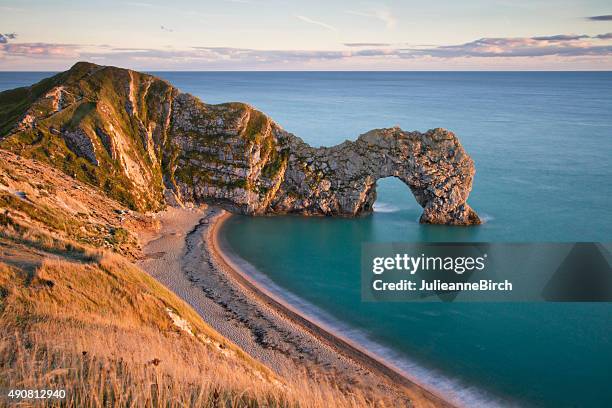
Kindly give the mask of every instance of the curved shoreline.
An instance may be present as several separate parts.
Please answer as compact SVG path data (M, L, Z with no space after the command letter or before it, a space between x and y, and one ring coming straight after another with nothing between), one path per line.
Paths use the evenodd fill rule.
M389 363L369 352L359 345L352 341L334 333L322 323L298 310L274 294L251 277L238 266L230 253L226 243L220 235L220 230L222 226L233 214L225 212L213 218L209 227L205 243L212 257L231 278L238 283L253 296L310 334L326 344L340 354L358 363L374 373L384 377L394 385L403 388L409 396L417 395L436 407L456 407L449 400L412 379L407 377Z

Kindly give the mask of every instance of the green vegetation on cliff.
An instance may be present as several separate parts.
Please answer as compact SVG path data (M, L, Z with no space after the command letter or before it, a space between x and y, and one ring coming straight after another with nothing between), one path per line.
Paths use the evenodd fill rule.
M136 210L160 209L162 204L161 172L147 153L144 143L141 120L128 112L130 101L130 89L143 85L137 82L140 77L132 80L128 71L110 67L99 67L92 64L78 63L71 70L40 82L30 87L0 93L0 147L17 153L23 156L47 162L79 180L98 186L108 194Z
M79 180L98 187L109 196L137 211L157 210L165 206L163 190L169 189L192 200L203 200L194 189L196 185L224 196L239 195L241 191L263 191L268 189L258 180L251 179L247 174L261 174L256 169L261 167L263 177L277 179L287 155L276 151L276 142L271 133L271 121L267 116L245 104L234 102L210 106L189 95L181 93L166 82L149 75L127 70L79 62L69 70L29 87L0 93L0 147L30 158L46 162Z

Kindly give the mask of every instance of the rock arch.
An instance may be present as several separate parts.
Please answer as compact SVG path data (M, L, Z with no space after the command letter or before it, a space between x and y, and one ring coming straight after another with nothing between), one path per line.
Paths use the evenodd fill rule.
M388 177L396 177L408 186L424 210L419 221L423 223L457 225L472 225L480 223L480 219L466 202L470 191L475 170L473 162L452 132L438 128L424 133L403 131L398 128L372 130L362 135L355 142L347 141L331 148L313 148L300 141L292 151L281 188L267 210L271 212L354 216L371 213L376 197L376 180Z

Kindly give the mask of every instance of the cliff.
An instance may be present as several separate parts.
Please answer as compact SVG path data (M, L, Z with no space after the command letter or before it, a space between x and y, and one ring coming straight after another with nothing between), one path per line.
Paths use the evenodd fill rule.
M129 70L80 62L67 71L30 86L0 93L0 148L48 163L75 178L98 187L111 197L136 210L158 210L169 204L210 202L243 214L287 214L355 216L371 212L376 196L376 180L391 176L399 178L409 187L424 210L420 220L424 223L463 225L480 224L479 218L466 202L474 175L474 164L453 133L443 129L434 129L424 133L404 131L398 128L372 130L352 142L348 141L333 147L313 148L283 129L264 114L244 103L207 104L158 78Z

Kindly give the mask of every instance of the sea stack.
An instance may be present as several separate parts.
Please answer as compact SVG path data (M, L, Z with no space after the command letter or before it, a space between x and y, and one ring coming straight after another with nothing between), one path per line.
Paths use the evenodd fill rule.
M252 215L287 214L343 216L356 216L371 213L376 196L376 180L386 177L397 177L408 186L424 210L420 219L422 223L456 225L480 225L480 219L467 203L475 171L473 162L452 132L437 128L424 133L403 131L399 128L377 129L333 147L313 148L296 136L284 130L266 115L244 103L207 104L156 77L129 70L80 62L69 70L30 86L0 93L0 147L51 164L72 176L101 188L110 196L139 211L160 209L167 205L214 203L233 212Z

